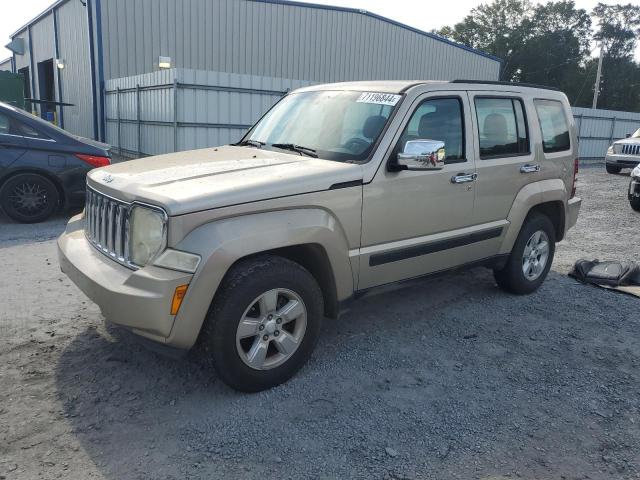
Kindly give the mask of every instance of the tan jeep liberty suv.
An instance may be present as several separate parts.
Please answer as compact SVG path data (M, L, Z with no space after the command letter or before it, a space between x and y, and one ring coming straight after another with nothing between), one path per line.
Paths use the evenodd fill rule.
M194 347L213 363L221 379L238 390L257 391L277 385L292 376L311 356L324 317L337 317L347 301L381 286L464 266L483 265L493 268L498 286L519 295L536 291L552 265L555 245L576 222L581 201L575 194L578 147L574 122L566 96L552 89L496 82L377 81L321 85L298 89L279 100L236 145L162 155L95 169L88 175L86 208L71 220L58 242L61 269L100 307L106 320L174 350Z

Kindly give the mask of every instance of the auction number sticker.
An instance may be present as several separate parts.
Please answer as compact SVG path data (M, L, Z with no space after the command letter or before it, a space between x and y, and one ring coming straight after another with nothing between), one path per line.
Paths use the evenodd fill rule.
M400 95L384 93L374 92L363 92L358 99L357 102L375 104L395 106L401 97Z

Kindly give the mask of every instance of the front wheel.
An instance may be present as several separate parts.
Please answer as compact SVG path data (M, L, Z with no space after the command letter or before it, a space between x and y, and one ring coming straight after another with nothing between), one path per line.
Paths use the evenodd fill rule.
M606 168L606 172L610 174L619 174L621 171L621 167L617 167L612 165L608 165L607 163Z
M198 344L206 360L211 360L220 378L231 387L244 392L256 392L276 386L293 376L309 359L317 341L323 316L323 295L313 276L300 265L285 258L269 255L241 261L230 270L215 297L202 330Z
M5 182L0 189L0 204L5 213L12 219L21 223L35 223L43 221L50 217L58 207L59 201L59 195L56 186L47 178L37 174L26 173L16 175Z
M635 211L640 211L640 197L633 197L629 199L629 200L631 208Z
M547 216L539 214L533 214L525 222L519 234L505 267L499 270L494 270L494 277L499 287L509 292L517 294L527 294L536 290L544 281L550 269L553 260L555 249L555 230L551 221Z

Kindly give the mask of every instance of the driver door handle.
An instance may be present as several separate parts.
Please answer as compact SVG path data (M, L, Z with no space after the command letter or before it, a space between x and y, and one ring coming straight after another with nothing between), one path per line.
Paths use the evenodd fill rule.
M471 182L475 181L477 178L477 173L460 173L451 177L451 182L455 184Z
M541 168L539 164L525 164L520 168L520 172L523 173L532 173L539 172Z

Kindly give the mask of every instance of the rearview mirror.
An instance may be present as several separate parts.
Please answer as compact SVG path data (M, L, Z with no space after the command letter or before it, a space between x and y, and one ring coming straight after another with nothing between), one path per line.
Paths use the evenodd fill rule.
M445 164L445 143L438 140L420 139L406 142L402 153L398 153L395 167L398 170L439 170L443 168Z

